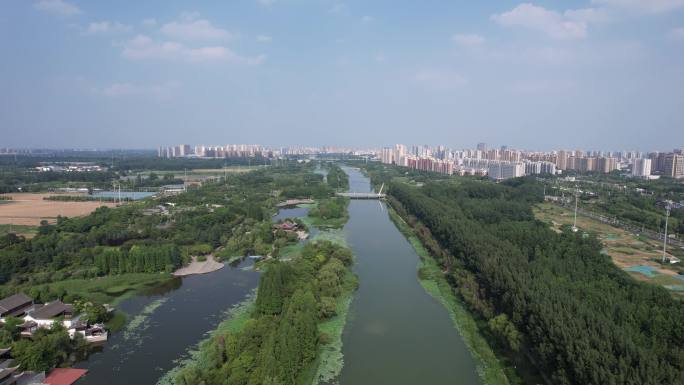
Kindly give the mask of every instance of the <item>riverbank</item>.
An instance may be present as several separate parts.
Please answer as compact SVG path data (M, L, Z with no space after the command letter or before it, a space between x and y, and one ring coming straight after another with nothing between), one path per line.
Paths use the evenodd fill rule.
M323 340L319 349L318 359L313 366L310 372L312 375L309 381L307 376L302 376L308 379L301 384L307 384L316 385L329 383L338 377L341 372L344 365L344 356L342 352L343 343L342 336L347 321L354 292L357 288L359 283L356 276L353 272L348 271L345 277L341 295L336 302L336 316L319 324L319 331Z
M209 361L208 356L211 351L211 344L213 340L219 336L226 335L230 333L236 334L242 331L254 311L256 296L256 291L254 291L241 302L235 305L226 311L224 320L220 322L216 329L208 333L208 336L201 341L194 347L189 350L186 358L176 362L176 366L165 374L157 381L156 385L177 385L176 378L186 369L191 368L195 368L200 370L205 369Z
M188 265L178 269L173 274L173 276L180 277L199 274L205 274L213 272L222 269L225 265L225 264L216 260L213 255L208 255L204 261L200 261L198 257L192 257L192 261Z
M412 228L392 207L388 204L389 215L392 220L399 230L407 239L413 247L420 258L418 266L418 278L425 291L438 301L446 308L455 327L464 340L476 362L478 374L484 385L511 385L504 367L480 331L477 322L464 305L456 296L441 270Z

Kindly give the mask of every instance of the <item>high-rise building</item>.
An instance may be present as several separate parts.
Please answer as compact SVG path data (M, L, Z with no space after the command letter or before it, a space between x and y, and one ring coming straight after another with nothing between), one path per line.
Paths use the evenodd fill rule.
M647 177L651 175L651 164L652 160L649 158L639 158L633 160L632 167L632 171L631 175L635 177Z
M564 150L560 150L557 155L556 162L556 167L561 170L565 170L569 167L567 167L568 157L568 152Z
M487 151L487 147L486 143L482 142L480 143L478 143L476 148L477 150L483 152L481 153L486 153Z
M521 162L512 162L494 161L489 163L488 170L488 176L492 179L499 180L503 180L511 178L520 177L525 175L525 165Z
M392 148L387 147L383 147L381 151L381 162L384 164L392 164L393 162L393 157L394 153Z
M670 177L678 179L684 178L684 155L673 153L668 153L664 158L664 175Z
M600 172L605 173L609 173L618 168L618 162L616 158L602 157L597 159L594 170Z
M395 164L403 166L406 166L406 155L407 149L405 145L400 144L396 144L395 147L393 156L393 160Z

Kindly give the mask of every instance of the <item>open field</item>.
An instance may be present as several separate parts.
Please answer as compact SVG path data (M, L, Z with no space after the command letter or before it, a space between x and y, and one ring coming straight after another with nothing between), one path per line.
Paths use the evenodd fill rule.
M6 224L0 224L0 236L3 236L11 232L16 234L21 235L27 238L32 238L36 234L38 230L37 226L22 225Z
M662 257L662 244L652 240L583 216L577 216L577 227L583 231L596 234L605 246L604 252L611 257L615 265L629 273L635 279L661 285L673 291L684 292L684 276L679 274L684 270L679 264L673 265L663 265L659 262ZM552 225L554 229L558 229L563 225L573 225L573 214L571 210L548 203L538 205L535 209L535 216L540 220ZM683 251L670 246L667 251L681 259Z
M41 220L47 220L51 223L55 222L58 216L72 217L86 215L90 213L100 206L106 206L113 207L114 203L103 203L95 201L81 202L52 201L44 200L43 198L55 194L39 193L14 193L5 195L13 199L7 203L0 205L0 224L10 224L32 226L36 226L40 224Z

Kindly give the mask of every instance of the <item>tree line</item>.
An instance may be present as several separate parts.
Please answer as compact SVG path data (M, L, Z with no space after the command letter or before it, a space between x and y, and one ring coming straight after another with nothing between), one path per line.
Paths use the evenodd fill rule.
M542 185L529 177L500 184L462 180L457 183L427 183L422 189L399 182L391 183L389 191L403 215L414 216L446 252L436 256L445 268L456 291L474 313L486 320L491 328L511 350L531 355L554 384L602 385L607 384L684 384L684 304L674 298L663 288L635 281L613 264L609 257L601 253L601 244L595 237L565 229L559 235L534 217L531 206L542 201Z
M346 290L353 290L356 284L349 269L352 263L351 250L327 241L306 244L299 257L289 262L273 262L268 264L260 279L255 305L250 317L240 331L221 333L215 336L201 348L206 357L200 365L192 365L183 369L176 377L176 384L182 385L239 384L270 384L291 385L302 383L307 370L315 361L320 345L326 342L326 336L319 332L317 324L336 315L336 299Z

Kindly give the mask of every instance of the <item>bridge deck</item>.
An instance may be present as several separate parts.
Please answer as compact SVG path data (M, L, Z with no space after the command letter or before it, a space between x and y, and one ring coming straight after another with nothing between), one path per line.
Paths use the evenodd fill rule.
M386 194L378 193L357 193L352 192L348 193L338 193L335 195L343 197L347 197L351 199L384 199L386 196Z

